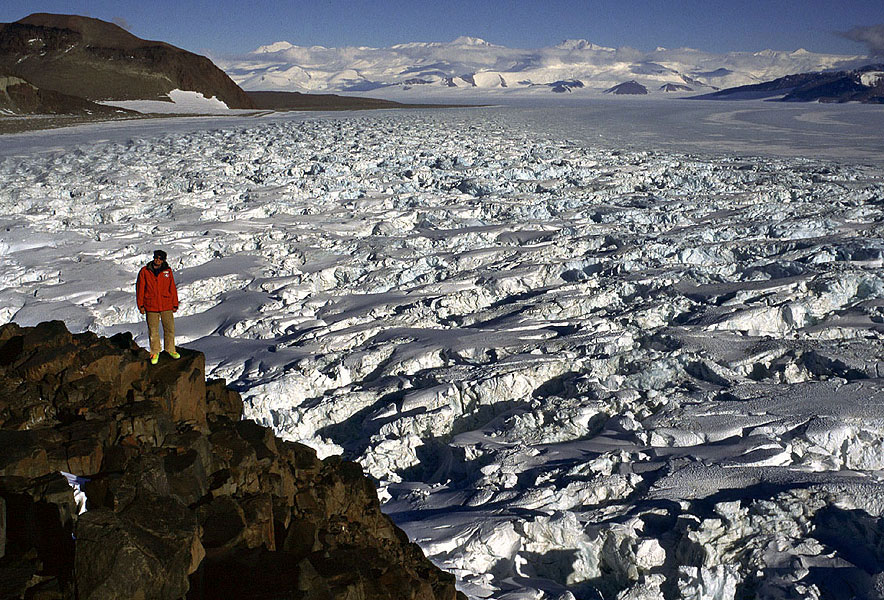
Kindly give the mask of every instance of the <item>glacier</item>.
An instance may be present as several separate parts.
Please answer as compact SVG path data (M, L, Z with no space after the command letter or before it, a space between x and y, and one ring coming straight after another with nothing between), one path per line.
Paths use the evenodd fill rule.
M0 159L0 320L29 325L52 318L105 335L128 330L145 346L146 332L132 298L135 275L155 247L167 249L182 299L176 325L180 343L206 353L208 375L227 378L246 397L246 416L319 450L358 460L377 483L384 508L471 599L838 598L882 596L884 473L884 169L877 135L861 136L863 125L884 118L875 107L730 106L651 101L574 109L550 107L161 119L4 136Z

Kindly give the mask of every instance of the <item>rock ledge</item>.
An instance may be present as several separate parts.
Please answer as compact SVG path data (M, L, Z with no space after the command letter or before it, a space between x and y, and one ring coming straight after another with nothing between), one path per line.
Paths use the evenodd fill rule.
M455 591L454 577L434 567L381 510L375 489L358 464L333 457L320 462L312 448L275 438L271 430L241 419L242 401L222 380L205 380L204 355L183 349L177 362L164 355L154 367L128 334L103 339L91 333L71 334L62 322L52 321L27 329L11 323L0 327L0 598L111 598L290 598L300 600L454 600L465 596ZM75 497L72 476L77 476L83 494Z

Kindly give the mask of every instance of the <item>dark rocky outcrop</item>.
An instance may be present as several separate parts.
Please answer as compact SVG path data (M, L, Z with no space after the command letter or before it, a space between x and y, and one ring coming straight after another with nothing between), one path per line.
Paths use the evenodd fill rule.
M91 115L132 115L136 113L116 107L101 105L82 98L67 95L50 90L43 90L18 77L0 74L0 111L9 112L15 114L68 114Z
M687 85L683 84L670 83L666 83L660 87L660 91L667 92L676 92L693 91L693 88Z
M560 80L547 84L554 93L565 93L570 92L574 89L579 89L585 87L582 81L575 79L570 80Z
M787 102L805 102L814 101L826 103L858 102L863 103L884 103L884 77L877 74L884 72L884 64L876 64L849 71L816 72L790 75L766 82L724 89L714 93L691 97L698 99L738 100L751 99L768 99Z
M648 94L647 88L641 84L633 80L632 81L624 82L605 90L604 93L618 95L644 95Z
M90 100L115 100L166 99L169 91L176 89L200 92L207 97L216 97L232 108L254 108L251 100L226 74L208 59L163 42L142 40L112 23L80 16L37 13L13 23L0 24L0 72L22 78L38 88Z
M87 599L113 598L246 598L436 600L463 598L454 588L454 578L434 567L381 510L375 489L357 464L334 457L321 461L309 447L277 439L269 429L241 419L242 401L220 380L205 381L203 354L182 349L178 362L165 355L155 367L127 333L104 339L90 333L72 334L57 320L28 329L7 323L0 330L0 598ZM73 491L62 471L81 477L88 510L80 515Z
M353 96L342 96L334 94L306 94L298 92L270 91L248 91L246 93L258 109L262 109L278 111L303 110L356 110L402 108L439 108L451 105L425 104L406 104L388 100Z

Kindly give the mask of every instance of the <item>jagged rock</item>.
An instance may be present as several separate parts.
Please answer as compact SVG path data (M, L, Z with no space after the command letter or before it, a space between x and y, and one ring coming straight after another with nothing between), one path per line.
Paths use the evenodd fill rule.
M200 538L199 526L192 512L174 497L148 494L142 494L120 512L105 508L87 511L77 521L75 561L77 590L80 599L119 598L181 598L189 588L188 576L195 571L205 554Z
M150 367L147 354L123 334L106 340L89 333L71 335L60 321L27 328L9 324L0 327L0 519L0 597L82 598L167 598L264 597L447 600L458 598L453 577L434 567L381 510L376 492L358 464L332 457L320 462L312 448L277 439L269 429L241 419L242 399L221 380L205 381L203 354L181 349L181 360L165 359ZM71 486L60 471L77 475L87 498L86 512L79 515Z
M0 559L2 559L5 554L7 532L6 515L6 503L4 499L0 497Z
M76 511L72 490L63 476L55 473L32 479L12 476L0 478L0 493L5 521L1 534L3 551L0 555L0 598L35 597L41 588L44 593L54 587L58 595L48 594L44 597L71 597L73 573L73 530Z
M180 352L181 359L175 363L165 362L154 371L153 385L144 393L148 399L161 403L164 411L170 414L175 421L188 421L205 427L206 417L205 363L204 354L184 350Z
M209 416L214 418L225 417L234 421L239 420L242 414L243 406L242 400L238 393L226 387L224 380L216 379L206 381L206 408Z

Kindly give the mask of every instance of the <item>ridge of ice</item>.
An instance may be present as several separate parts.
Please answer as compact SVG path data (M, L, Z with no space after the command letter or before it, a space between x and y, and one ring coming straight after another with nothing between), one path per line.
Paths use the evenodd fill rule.
M524 128L508 110L484 110L218 120L180 134L181 118L162 125L174 130L148 136L97 127L95 142L79 132L71 149L12 153L0 161L0 317L27 325L55 317L104 335L128 331L144 346L146 333L132 298L133 277L155 247L167 248L183 303L175 325L183 344L206 352L208 375L227 378L246 397L246 417L272 426L280 435L359 462L378 482L385 509L438 565L453 572L469 598L730 598L754 589L760 597L825 597L814 569L843 565L862 570L851 547L884 562L873 539L845 539L851 531L875 532L884 511L884 352L884 239L880 209L884 186L880 167L795 158L714 156L586 145ZM65 132L39 134L63 141Z

